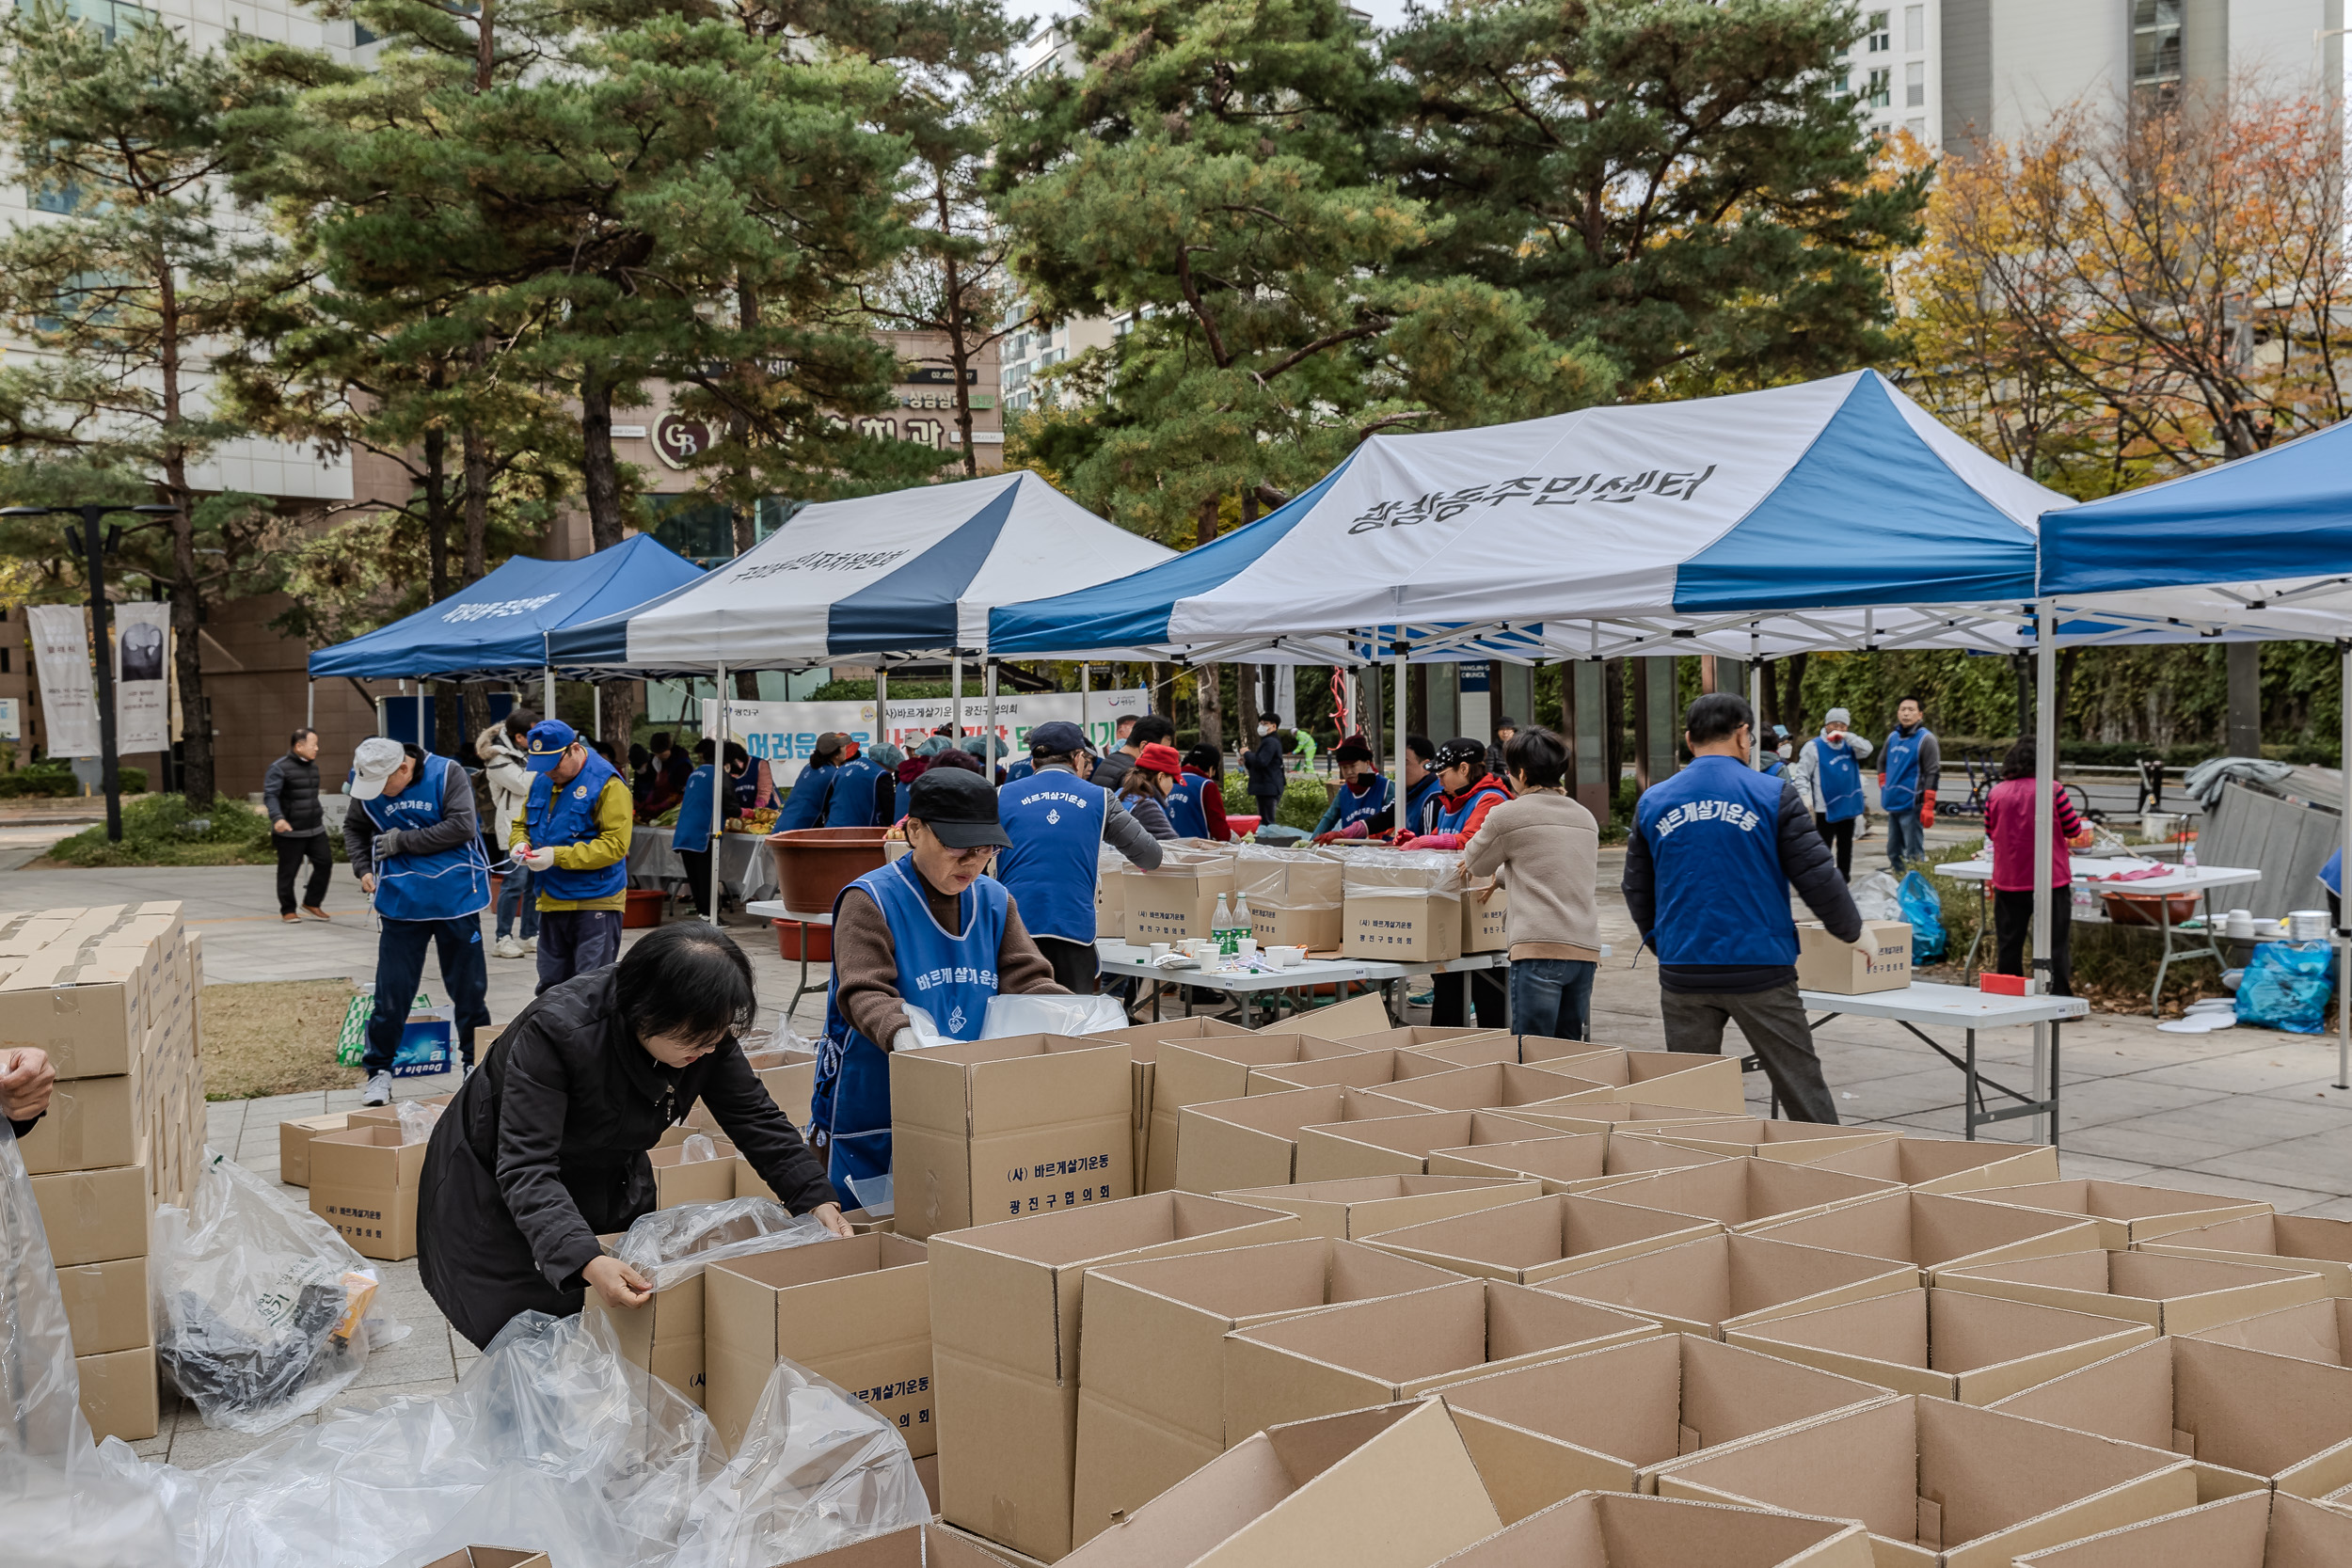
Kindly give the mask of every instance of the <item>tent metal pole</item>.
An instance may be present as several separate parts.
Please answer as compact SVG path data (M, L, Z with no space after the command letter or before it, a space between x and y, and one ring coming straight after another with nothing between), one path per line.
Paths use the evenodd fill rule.
M543 702L541 718L551 719L555 717L556 704L556 674L551 665L543 667Z
M726 666L722 662L716 666L714 695L710 711L715 725L705 730L712 744L709 839L710 863L709 880L709 924L721 926L722 868L723 860L723 823L725 819L723 799L726 777L724 768Z
M2343 864L2352 864L2352 641L2339 642L2342 687L2341 705L2340 768L2343 776L2340 826L2343 858L2340 863L2339 884L2344 884ZM2347 928L2340 912L2334 937L2341 942L2337 996L2339 1065L2334 1086L2340 1089L2352 1088L2352 940L2347 940ZM2344 909L2344 900L2339 896L2339 911Z
M1751 767L1760 770L1763 752L1761 709L1763 665L1760 654L1760 631L1752 624L1749 666L1748 697L1751 708L1752 729Z
M958 654L947 676L947 721L956 726L956 739L963 739L963 655Z
M1080 729L1086 733L1091 718L1090 687L1091 664L1082 661L1079 666L1081 704Z
M2058 784L2056 700L2057 623L2054 601L2044 598L2037 606L2035 744L2037 762L2034 828L2032 958L2028 994L2046 994L2049 990L2055 896L2071 896L2071 877L2065 889L2051 890L2047 874L2055 856L2055 793ZM2039 1099L2048 1098L2049 1023L2034 1025L2032 1094ZM2054 1141L2057 1131L2046 1112L2033 1118L2043 1141Z
M985 712L980 756L983 766L983 777L993 784L994 781L994 753L996 742L997 660L992 656L985 658L983 675Z
M887 714L888 669L885 661L876 665L876 689L875 745L888 744L888 718Z
M1406 670L1408 651L1401 627L1394 644L1394 719L1395 771L1392 788L1394 827L1400 832L1407 830L1406 807L1407 796L1406 770Z
M315 682L306 680L306 728L315 729Z

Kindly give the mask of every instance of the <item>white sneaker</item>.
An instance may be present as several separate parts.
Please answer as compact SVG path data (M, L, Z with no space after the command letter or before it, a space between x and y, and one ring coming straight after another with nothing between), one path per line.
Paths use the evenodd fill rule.
M525 955L535 957L539 940L534 936L522 939L521 943L522 950Z
M392 1076L389 1070L378 1072L370 1077L363 1094L363 1106L372 1107L387 1105L391 1101L392 1085Z
M525 957L526 950L522 942L510 935L498 937L495 942L493 950L496 957L510 959Z

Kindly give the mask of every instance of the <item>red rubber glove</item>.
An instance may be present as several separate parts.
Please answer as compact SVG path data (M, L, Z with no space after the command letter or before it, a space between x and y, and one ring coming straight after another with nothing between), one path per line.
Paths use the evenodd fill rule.
M1459 850L1465 842L1462 834L1455 832L1436 832L1420 836L1413 841L1412 847L1419 849L1442 850Z
M1923 791L1920 811L1920 821L1923 829L1932 827L1934 822L1936 799L1934 791Z
M1332 836L1340 839L1352 840L1362 840L1369 837L1369 830L1366 822L1359 820L1350 824Z
M1405 832L1398 834L1391 842L1391 847L1400 850L1412 847L1417 842L1416 835L1408 832Z
M1334 831L1315 835L1311 841L1314 845L1321 846L1329 844L1342 836L1340 832Z

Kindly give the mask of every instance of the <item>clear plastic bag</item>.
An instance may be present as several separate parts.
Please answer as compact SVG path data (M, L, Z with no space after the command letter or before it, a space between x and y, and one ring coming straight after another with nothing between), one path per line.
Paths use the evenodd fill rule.
M373 1311L381 1277L329 1226L284 1198L272 1184L208 1148L189 1210L159 1207L154 1217L151 1266L158 1310L157 1359L174 1386L194 1403L206 1425L259 1434L312 1411L352 1383L365 1365L368 1353L406 1336L388 1309Z
M832 1234L812 1215L795 1217L771 1198L746 1197L655 1211L640 1217L614 1248L614 1256L662 1289L695 1276L710 1262L827 1241Z
M1129 1022L1120 999L1104 993L1090 996L1036 993L994 996L988 1002L981 1032L981 1038L1001 1038L1030 1034L1082 1036L1125 1027Z
M689 1135L681 1144L678 1164L707 1163L719 1159L720 1155L716 1142L707 1133L697 1132Z
M404 1143L425 1142L429 1140L445 1109L446 1105L415 1101L397 1101L396 1109Z
M1900 904L1899 888L1892 876L1884 871L1873 871L1851 884L1852 897L1862 919L1866 921L1899 921L1904 918Z

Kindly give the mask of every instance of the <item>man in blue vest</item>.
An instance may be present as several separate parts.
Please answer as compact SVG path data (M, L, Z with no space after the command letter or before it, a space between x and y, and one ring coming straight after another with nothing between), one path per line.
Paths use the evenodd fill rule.
M357 750L343 839L361 890L371 897L380 927L374 997L362 1060L366 1079L363 1104L389 1104L399 1047L421 976L426 950L434 949L453 1015L463 1069L473 1067L476 1030L491 1022L485 1004L486 968L479 916L490 902L489 876L469 778L462 766L379 736L363 740Z
M1013 898L1041 951L1051 961L1057 983L1073 993L1091 994L1098 979L1095 904L1102 847L1106 844L1142 869L1156 869L1163 860L1160 843L1104 788L1088 781L1092 754L1079 725L1052 721L1028 733L1033 772L1005 784L998 792L998 816L1010 843L998 859L994 874Z
M1871 755L1872 746L1867 738L1851 731L1848 709L1835 706L1828 711L1820 733L1800 749L1788 775L1813 817L1819 833L1833 848L1838 875L1851 876L1853 839L1865 814L1866 803L1860 764Z
M1368 743L1360 735L1345 738L1333 754L1343 786L1334 794L1324 816L1317 823L1312 834L1316 843L1368 837L1384 818L1392 823L1393 794L1390 782L1378 770Z
M611 763L587 748L568 723L544 719L529 731L525 764L534 777L513 832L512 851L532 870L540 916L536 992L617 961L627 898L627 859L634 829L628 785Z
M1788 1117L1834 1125L1839 1118L1825 1083L1797 988L1798 932L1788 909L1790 885L1834 937L1851 943L1862 933L1859 912L1802 800L1788 782L1765 776L1749 766L1752 719L1747 704L1734 694L1701 696L1685 717L1692 765L1641 794L1621 884L1630 915L1658 959L1665 1039L1669 1050L1719 1053L1725 1022L1734 1021L1759 1059Z
M830 803L831 790L840 749L848 738L835 732L824 732L818 736L815 745L787 794L775 825L777 832L823 827Z
M1433 740L1422 735L1409 734L1406 736L1406 819L1397 825L1401 832L1419 833L1435 832L1438 805L1444 793L1443 779L1433 766L1438 749Z
M955 1041L979 1038L990 998L999 993L1065 993L1004 885L983 875L990 858L1010 842L999 817L998 793L980 775L959 768L933 767L912 785L907 854L854 880L838 895L834 909L834 964L812 1104L811 1141L825 1157L835 1190L857 1200L892 1169L889 1053L919 1044L909 1009L920 1007L937 1035Z
M878 785L886 774L878 764L863 755L859 743L852 737L841 736L823 824L827 828L872 827L878 825Z
M1879 779L1882 807L1888 815L1888 855L1891 871L1899 878L1911 863L1925 858L1924 830L1933 825L1936 794L1940 781L1940 745L1934 734L1924 725L1923 706L1915 696L1905 696L1899 704L1897 727L1888 736L1881 753Z

